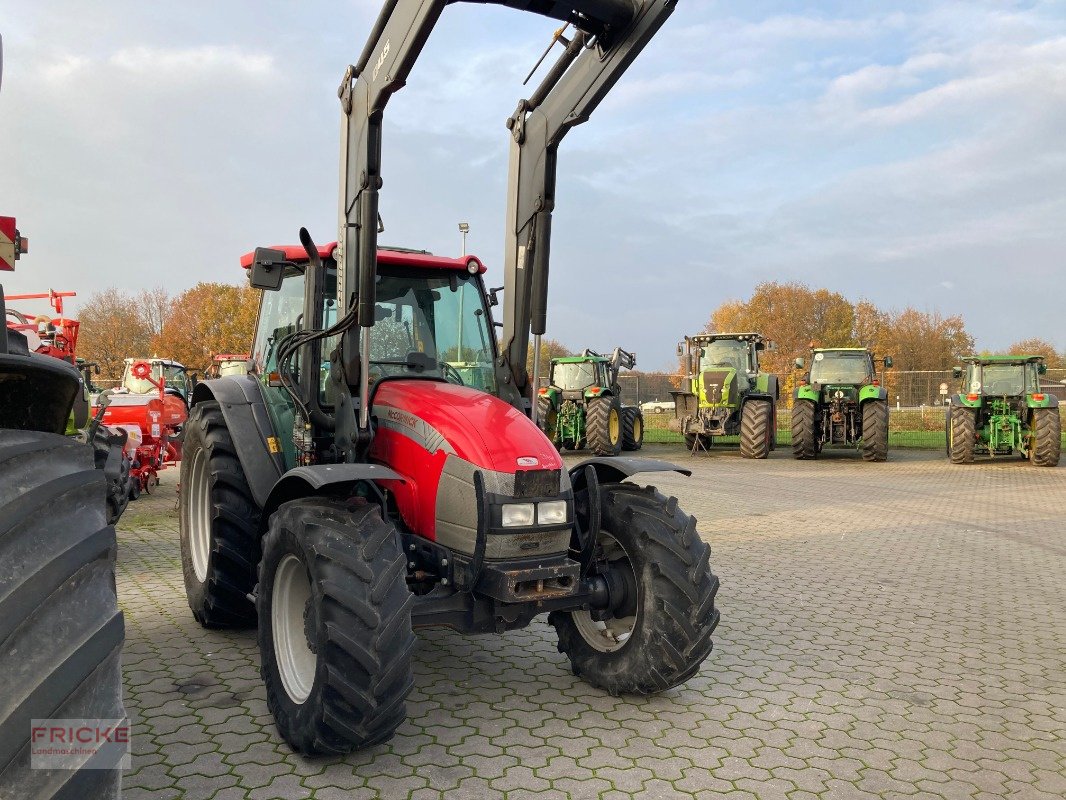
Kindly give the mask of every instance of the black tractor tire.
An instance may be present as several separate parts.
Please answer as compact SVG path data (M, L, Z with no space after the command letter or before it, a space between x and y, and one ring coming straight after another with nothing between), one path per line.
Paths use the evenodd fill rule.
M773 429L773 407L770 400L758 399L751 399L744 403L741 416L740 451L742 457L754 459L764 459L768 457L772 445Z
M105 426L97 426L92 443L96 468L104 472L106 484L106 503L108 524L115 525L127 507L130 497L132 480L130 476L130 461L123 451L128 436L124 431L111 429Z
M642 448L644 437L644 421L642 411L637 407L627 407L622 409L622 451L635 451Z
M260 550L258 531L260 512L253 498L219 404L212 401L196 404L187 422L180 475L180 545L183 575L189 605L196 620L205 628L249 627L256 623L255 606L250 598L255 586Z
M1061 419L1058 407L1034 409L1032 421L1034 440L1034 444L1031 453L1031 463L1036 466L1053 467L1058 465L1061 452Z
M98 753L92 766L110 766L102 769L33 769L30 760L31 719L124 720L120 655L124 639L124 621L117 604L115 574L116 539L114 528L105 522L105 476L95 468L93 448L71 437L28 431L1 430L0 441L0 573L0 743L0 797L7 798L118 798L120 791L122 754Z
M597 456L614 456L620 453L622 445L622 415L620 403L616 396L594 398L588 401L586 408L586 443L588 448Z
M811 401L797 399L794 404L791 417L791 429L793 454L795 459L808 460L816 458L818 453L817 434L815 427L815 405Z
M713 648L711 636L721 617L714 603L720 582L709 567L710 547L699 537L694 519L679 509L676 498L667 498L653 488L627 484L606 484L601 487L602 506L601 541L611 542L630 565L637 595L632 615L612 622L631 629L627 638L621 642L602 637L588 611L555 611L549 617L559 636L558 650L569 657L574 674L611 694L651 694L682 684L694 675ZM610 559L607 549L597 548Z
M325 498L307 498L283 504L271 517L260 568L257 607L261 621L258 636L267 701L281 736L298 752L305 755L340 754L388 740L406 717L406 699L413 686L412 655L415 641L411 619L413 597L406 584L407 559L394 526L382 519L378 506L359 500L353 503ZM295 643L312 662L304 664L302 680L289 678L291 684L303 688L294 698L284 676L302 672L279 664L279 653L295 652L285 642ZM308 589L308 599L289 618L289 629L276 621L287 617L282 599L304 596L285 589L294 568Z
M955 464L973 464L976 441L976 421L975 412L968 408L960 406L953 406L950 411L949 452L951 462Z
M882 462L887 461L889 436L889 410L887 400L867 400L862 407L862 458L869 462Z

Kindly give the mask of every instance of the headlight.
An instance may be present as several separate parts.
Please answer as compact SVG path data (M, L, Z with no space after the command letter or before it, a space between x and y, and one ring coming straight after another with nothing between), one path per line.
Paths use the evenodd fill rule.
M534 522L534 504L530 503L522 503L518 504L506 504L501 507L501 524L505 527L514 527L531 526Z
M538 524L561 524L566 522L567 518L567 505L566 501L561 500L557 501L542 502L537 505L537 518Z

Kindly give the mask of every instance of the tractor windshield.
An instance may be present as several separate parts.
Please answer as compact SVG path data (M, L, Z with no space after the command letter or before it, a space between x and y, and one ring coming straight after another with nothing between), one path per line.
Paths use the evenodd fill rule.
M862 384L873 379L872 362L869 354L863 351L850 352L846 351L826 351L814 353L810 376L811 383L830 384Z
M599 386L601 382L597 362L588 361L573 363L557 363L553 366L551 384L564 391L579 391L594 385Z
M703 349L703 354L700 359L700 371L725 368L743 372L749 371L749 347L746 342L735 340L717 340L707 344Z
M420 374L438 375L448 381L495 393L496 389L492 342L493 332L479 277L464 273L438 270L382 269L379 274L377 290L376 321L371 333L371 381L386 375L410 374L407 363L416 355L427 365Z
M1025 393L1025 381L1026 365L1020 364L986 364L981 369L981 376L974 390L982 390L985 394L999 396L1016 396Z

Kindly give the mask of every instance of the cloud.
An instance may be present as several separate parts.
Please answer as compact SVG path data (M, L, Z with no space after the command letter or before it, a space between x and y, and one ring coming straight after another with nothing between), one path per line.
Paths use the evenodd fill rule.
M269 77L274 71L274 58L269 54L244 51L236 47L209 46L180 49L141 46L119 49L106 60L110 65L133 74L144 75L153 80L162 75L178 76L184 79L220 73L258 78Z

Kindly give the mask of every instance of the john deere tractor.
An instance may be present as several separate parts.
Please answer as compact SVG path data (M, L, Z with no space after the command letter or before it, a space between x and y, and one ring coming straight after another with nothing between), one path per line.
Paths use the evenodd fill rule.
M801 378L799 386L795 389L792 416L792 444L794 457L798 459L814 459L826 445L860 446L865 461L887 461L889 418L887 394L876 374L874 355L866 348L826 348L812 350L810 371ZM805 365L802 357L795 361L796 370L803 370ZM885 356L882 363L885 368L892 367L892 358Z
M580 356L551 359L549 386L540 388L538 398L538 424L556 446L565 449L589 448L597 455L617 455L621 450L632 451L640 449L643 442L643 415L638 407L621 406L618 376L621 368L632 369L636 364L635 355L617 347L609 358L586 348Z
M670 429L682 433L690 449L709 445L715 436L740 436L741 456L748 458L766 458L775 445L776 431L776 404L780 393L776 375L759 372L759 352L774 346L757 333L721 333L686 337L685 344L678 344L678 355L687 357L687 385L682 391L674 392L675 418L669 422Z
M1059 462L1061 447L1061 421L1057 398L1041 390L1039 376L1047 372L1043 357L1035 355L1013 355L1009 356L975 356L968 358L962 390L951 397L946 419L947 453L953 464L973 463L975 455L1008 455L1016 453L1037 466L1055 467ZM955 378L963 378L963 367L955 367Z

